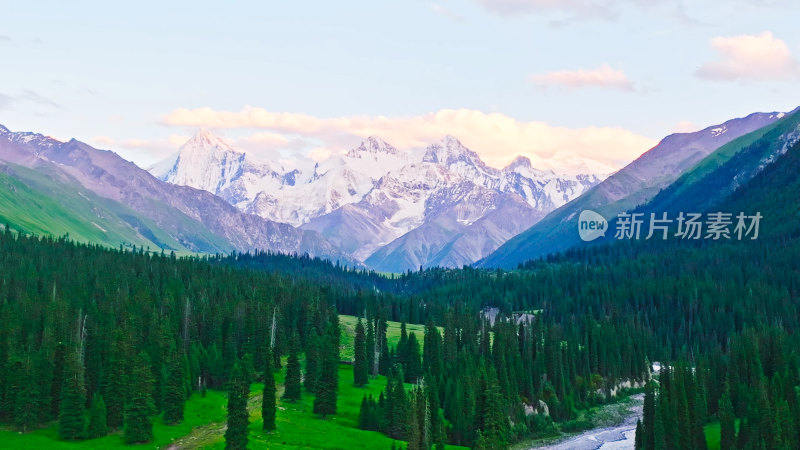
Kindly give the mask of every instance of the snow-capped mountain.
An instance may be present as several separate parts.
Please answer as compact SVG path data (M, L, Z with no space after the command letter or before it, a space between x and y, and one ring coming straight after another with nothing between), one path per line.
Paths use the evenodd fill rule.
M71 209L71 220L55 217L56 228L50 229L44 225L41 231L51 233L76 230L78 235L87 227L93 231L92 241L114 244L146 243L154 249L213 253L225 253L235 250L243 252L259 249L285 253L308 254L352 264L351 260L318 234L242 212L217 196L203 190L163 182L111 151L97 149L77 140L61 141L39 134L24 132L13 132L0 125L0 165L11 176L22 168L31 169L19 177L34 180L32 189L46 198L56 192L52 201ZM31 207L28 215L34 222L44 224L54 223L48 207ZM203 144L207 150L214 148L229 151L204 132L197 135L195 141ZM186 177L194 182L204 182L208 186L223 186L214 176ZM193 161L231 161L225 158L214 159L200 152ZM43 188L35 182L36 177L47 176L49 188ZM204 167L213 174L216 166ZM219 179L225 179L226 174L222 171ZM175 173L183 173L181 167Z
M350 151L289 171L274 162L256 160L246 153L238 151L206 130L201 130L182 147L178 154L148 169L157 177L171 183L191 186L214 193L245 212L318 232L339 248L359 260L368 261L375 269L397 271L435 264L458 266L471 263L487 255L505 241L533 224L547 213L571 200L602 180L603 174L566 175L534 168L527 158L519 157L503 170L487 166L476 153L462 145L455 137L448 136L420 151L400 151L380 138L371 136ZM483 236L474 243L467 244L467 236Z

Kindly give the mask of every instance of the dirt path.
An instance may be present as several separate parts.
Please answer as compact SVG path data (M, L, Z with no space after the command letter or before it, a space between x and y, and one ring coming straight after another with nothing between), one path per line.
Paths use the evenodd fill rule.
M224 422L213 422L206 425L194 428L191 433L178 439L168 446L165 450L175 450L192 449L211 445L224 435L228 425ZM251 415L256 411L260 410L262 403L262 393L258 392L248 397L248 411ZM276 395L278 399L282 394L283 386L279 386Z

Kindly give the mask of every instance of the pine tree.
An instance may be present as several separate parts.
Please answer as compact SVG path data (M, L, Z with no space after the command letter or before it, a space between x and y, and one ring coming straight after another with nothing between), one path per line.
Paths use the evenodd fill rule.
M775 438L775 444L776 448L791 448L791 446L797 443L797 437L794 420L788 403L784 400L780 400L775 407L775 416L774 421L778 434Z
M255 380L255 374L254 359L252 353L245 353L242 357L240 362L243 378L245 380L245 384L249 387Z
M268 354L264 370L264 386L262 398L262 414L263 424L262 429L265 431L272 431L276 429L276 388L270 352L267 350Z
M112 429L117 429L123 426L125 410L125 406L128 400L128 367L127 363L128 347L124 341L123 333L117 329L114 335L114 339L112 343L108 361L108 370L105 374L103 386L104 388L104 400L106 404L107 414L107 426Z
M637 420L635 432L635 441L634 446L635 450L645 450L644 442L645 438L642 424L641 420Z
M407 326L405 321L401 322L400 337L398 343L395 349L396 361L397 362L402 365L404 373L407 371L407 366L408 362L407 358L408 354L408 339Z
M371 419L371 404L366 395L362 396L362 401L359 408L358 428L364 430L369 430L369 423Z
M373 373L373 369L376 365L375 364L375 343L376 345L375 334L374 321L367 318L367 327L365 344L365 348L368 374L374 376L378 373Z
M148 442L153 439L153 424L150 416L156 412L152 396L154 382L150 365L149 358L143 350L135 358L131 375L130 398L125 408L124 429L123 438L126 444L143 443Z
M287 401L292 402L300 401L301 395L300 364L296 351L292 350L288 358L287 363L285 379L285 386L284 393L282 398Z
M487 449L504 449L508 448L508 420L505 411L503 399L493 370L491 370L487 381L487 388L484 394L484 401L486 413L484 420L483 436L485 439Z
M656 405L654 423L654 430L653 434L654 438L654 445L652 448L656 450L668 450L667 441L667 430L665 424L665 419L664 414L668 412L668 400L662 390L660 390Z
M247 405L249 393L249 386L245 375L242 370L240 362L234 362L228 386L227 417L227 428L225 434L225 444L226 449L242 450L246 449L248 438L248 434L249 414L247 410Z
M704 426L707 419L707 401L705 391L702 381L698 377L695 389L694 413L692 416L693 421L692 428L693 438L694 436L693 448L697 450L707 450L707 442L704 430Z
M416 337L415 333L411 332L406 343L405 356L406 363L404 367L404 372L406 375L406 382L413 383L417 383L422 374L422 366L419 342Z
M386 321L382 319L379 321L376 333L376 339L380 341L378 346L380 349L378 364L378 373L382 375L386 375L390 372L392 363L391 361L387 338L387 331L388 327Z
M85 396L85 390L83 382L83 372L80 366L77 354L73 353L67 357L64 383L60 395L61 399L58 426L58 433L60 438L66 440L74 440L82 438L85 430L84 409L86 401Z
M104 436L108 434L107 421L107 412L104 400L101 395L95 395L92 401L90 412L89 424L87 430L87 438L96 438Z
M726 388L719 402L720 434L721 432L720 443L720 448L724 450L736 448L736 439L735 420L732 402L731 402L729 390L726 382Z
M642 432L643 430L642 443L644 448L651 449L655 447L655 394L655 389L654 382L650 380L645 387L645 393L643 409L643 415Z
M15 404L14 423L25 433L29 429L34 427L39 422L39 397L40 399L39 387L35 382L32 365L29 361L24 364L23 371L24 376L16 393Z
M315 393L317 388L317 383L319 379L320 361L320 339L314 326L310 326L310 330L308 335L305 353L305 371L303 383L306 390L312 393Z
M477 429L475 442L473 446L473 450L488 450L489 448L486 438L481 431Z
M168 376L165 382L163 397L163 421L168 425L174 425L182 422L184 418L184 413L186 398L186 390L185 381L187 377L182 362L182 358L174 349L170 357L168 371Z
M353 374L354 374L354 385L360 387L366 385L368 382L368 367L366 341L364 326L359 318L355 332L355 342L354 346L355 352L355 358Z
M51 413L53 417L59 416L60 408L61 390L64 384L64 372L66 364L67 352L67 346L63 343L59 342L56 347L53 359L53 376L52 383L50 388L51 392Z
M407 450L422 450L423 448L421 444L422 436L422 432L419 421L418 412L414 406L408 409L407 428L408 432L407 439L408 441ZM418 391L416 395L420 395Z
M338 378L339 350L338 332L333 330L334 326L330 324L326 337L327 341L323 353L317 392L313 405L313 412L324 417L338 413L337 412Z
M386 406L385 411L386 417L385 421L387 434L391 437L397 439L406 439L407 419L409 405L403 381L404 378L401 367L398 363L392 371L391 378L387 380L386 393Z

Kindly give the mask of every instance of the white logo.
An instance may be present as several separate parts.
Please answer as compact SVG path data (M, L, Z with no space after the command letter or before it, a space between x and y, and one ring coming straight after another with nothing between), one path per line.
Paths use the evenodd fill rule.
M585 210L580 213L578 224L580 238L584 241L592 241L602 236L604 237L608 227L608 223L604 217L597 213L591 210Z

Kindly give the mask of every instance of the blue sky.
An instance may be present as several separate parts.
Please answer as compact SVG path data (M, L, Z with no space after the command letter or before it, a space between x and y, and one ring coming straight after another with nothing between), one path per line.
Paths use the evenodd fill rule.
M800 104L800 29L789 18L798 16L792 0L443 0L405 1L179 2L4 2L0 7L0 122L13 130L32 130L63 139L74 137L146 165L169 155L201 125L213 129L239 147L269 158L316 155L355 146L364 135L379 134L398 147L415 147L452 133L498 167L520 153L544 160L582 156L618 167L670 132L694 130L755 111L789 111Z

